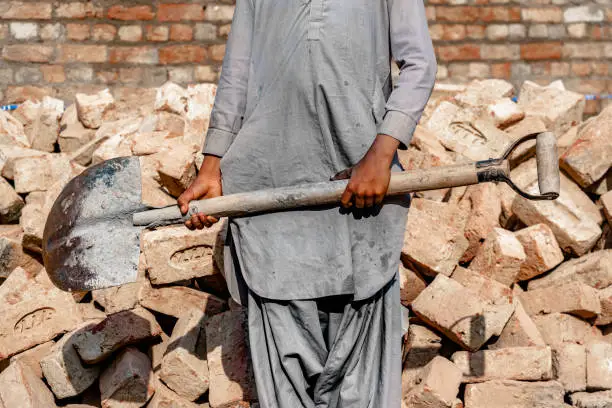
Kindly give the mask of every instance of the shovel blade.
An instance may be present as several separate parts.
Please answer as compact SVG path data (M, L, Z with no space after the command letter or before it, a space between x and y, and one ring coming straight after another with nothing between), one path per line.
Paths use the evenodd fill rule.
M43 255L45 267L50 278L57 287L66 291L84 291L117 286L136 281L140 249L140 234L143 228L133 226L132 216L134 212L146 209L141 202L142 191L140 165L138 157L123 157L106 161L88 169L68 183L55 202L50 212L45 226L43 238Z

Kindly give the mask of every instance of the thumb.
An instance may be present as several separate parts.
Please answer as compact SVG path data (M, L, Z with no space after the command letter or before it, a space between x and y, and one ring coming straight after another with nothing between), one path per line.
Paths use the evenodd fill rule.
M348 168L339 172L331 178L332 181L348 179L350 179L352 172L353 168L351 167L352 168Z
M177 203L179 206L180 210L183 215L188 213L189 209L189 203L195 198L194 194L193 189L189 188L183 192L179 197L177 201Z

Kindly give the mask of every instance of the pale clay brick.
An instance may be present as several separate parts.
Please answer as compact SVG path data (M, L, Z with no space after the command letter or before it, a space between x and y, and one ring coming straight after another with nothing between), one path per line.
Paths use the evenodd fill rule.
M475 384L470 384L466 386L465 397L465 408L560 408L564 406L564 391L563 387L560 383L555 381L541 382L525 382L506 380L501 381L493 381Z
M160 183L173 197L179 197L196 178L195 153L198 149L193 149L192 146L182 145L177 145L167 150L161 151L157 157L159 162L158 168L158 172Z
M533 315L555 313L567 313L575 315L584 319L588 319L596 316L602 312L597 290L581 282L570 282L562 285L528 291L520 295L520 300L528 314Z
M211 115L217 88L216 84L198 84L194 85L189 85L187 89L188 94L186 120L184 134L184 138L187 143L192 143L199 147L203 145L205 135L209 125ZM196 70L198 76L202 74L205 67L198 67Z
M70 158L62 154L51 154L49 155L30 158L26 157L15 160L14 171L15 190L19 193L29 193L33 191L47 191L50 187L57 183L61 183L65 184L71 179L81 173L85 169L77 164L71 163Z
M579 132L578 138L575 142L560 158L560 165L580 186L584 188L588 187L604 176L612 166L612 144L609 140L609 130L612 125L612 106L607 108L582 129Z
M515 282L520 271L520 267L526 258L525 253L521 244L513 233L496 227L487 237L472 262L469 268L501 283L510 286Z
M525 311L520 301L514 298L515 309L514 313L506 325L496 341L488 346L489 349L500 349L514 347L546 346L546 343L539 330L529 315Z
M404 394L403 400L403 404L408 407L421 408L438 407L447 407L451 405L455 399L457 395L462 376L461 372L453 363L446 359L438 356L423 368L417 385Z
M77 333L92 328L97 323L89 322L84 325L73 332L67 334L56 344L48 355L41 360L40 365L46 380L54 394L59 399L76 396L80 394L92 385L97 379L100 373L100 366L85 366L80 359L78 354L73 346Z
M136 349L129 347L121 352L108 368L105 369L100 378L99 384L102 402L102 408L139 408L145 405L151 398L155 391L154 386L155 384L154 375L151 369L151 363L147 356Z
M93 300L102 307L107 314L111 314L132 309L138 305L139 296L139 292L144 284L143 282L135 282L116 287L91 291Z
M400 295L401 301L404 306L408 307L412 302L426 287L426 282L418 273L406 268L400 264L399 269L400 291Z
M587 388L590 390L607 390L612 389L612 344L603 342L593 343L588 345L586 350L587 382Z
M516 141L521 138L529 134L545 132L547 129L546 125L540 118L532 116L526 116L524 119L504 129L512 142ZM514 167L518 164L534 156L536 152L536 140L531 140L519 145L515 151L510 155L509 159L511 163L511 167ZM504 185L503 187L508 187Z
M450 276L459 260L469 245L468 241L463 235L465 220L458 206L445 203L440 203L423 199L413 199L406 226L406 231L402 253L404 264L419 272L429 276L435 276L439 274ZM431 251L432 246L439 249L436 251Z
M149 155L153 155L171 147L172 143L174 143L173 139L167 131L140 131L131 138L130 147L133 154L138 156Z
M561 313L551 313L553 314L533 316L533 321L545 340L546 344L550 345L553 349L565 343L588 344L595 342L602 341L603 337L601 331L596 327L591 326L590 324L576 317Z
M38 25L35 23L27 23L25 22L21 23L17 22L11 22L10 25L10 30L11 34L15 39L20 40L31 40L35 39L38 35Z
M29 140L33 149L48 152L53 152L58 138L58 134L60 130L60 119L64 109L64 101L46 96L40 103L35 103L28 101L21 105L15 112L15 116L23 122L25 133ZM31 103L28 114L24 112L24 116L20 116L20 109L23 109Z
M0 177L0 222L4 224L13 222L19 219L21 211L25 204L23 200L8 182L4 178Z
M537 224L515 232L516 237L522 245L526 255L526 260L522 263L518 277L519 281L529 280L546 272L559 265L564 260L564 256L552 231L546 224Z
M573 392L582 391L586 390L586 349L584 345L567 343L556 347L553 351L553 366L555 374L555 379L563 385L566 391Z
M222 245L220 234L223 227L223 222L219 222L212 227L201 230L191 231L183 227L162 228L154 231L146 231L142 237L143 252L147 260L149 277L153 284L164 284L218 273L213 266L214 260L213 256L216 251L221 251Z
M166 287L156 288L146 287L142 289L139 298L140 305L153 311L178 318L190 309L204 310L209 317L222 312L227 309L227 305L225 301L213 295L190 288L176 286L174 287Z
M416 129L408 149L404 150L398 150L398 158L405 171L420 169L425 169L445 165L450 165L455 164L454 155L450 152L441 144L436 135L424 127L419 125ZM415 193L416 197L424 198L430 200L441 202L449 192L449 188L419 192Z
M427 287L412 304L413 311L426 322L442 332L452 340L468 350L477 350L494 335L499 335L512 314L514 305L489 306L476 297L466 288L459 283L442 275L438 275L432 284Z
M461 201L466 200L469 204L470 210L469 217L466 223L464 231L464 235L468 240L470 245L461 258L460 262L468 262L473 259L480 247L484 239L492 232L494 228L500 227L499 220L501 213L501 201L498 190L497 185L493 183L484 183L468 187Z
M76 106L79 119L87 128L96 129L100 127L104 120L104 115L115 106L115 101L109 90L106 89L96 94L90 95L79 93L75 95Z
M26 365L17 363L11 365L0 374L0 406L7 408L55 408L56 405L52 394L41 379Z
M530 81L525 81L522 86L518 103L521 108L529 115L536 116L542 119L547 125L549 130L560 136L572 127L581 122L585 106L585 100L581 94L559 89L555 87L546 87L540 86Z
M601 194L600 201L604 209L604 213L606 216L608 224L612 225L612 191L608 191L608 192L602 195Z
M185 127L186 123L185 118L179 115L173 114L169 112L162 111L155 114L156 125L154 130L159 131L168 131L172 137L176 137L183 136L185 132Z
M574 144L577 139L579 134L578 132L579 126L574 126L571 128L561 136L557 139L558 154L561 156Z
M168 388L159 381L157 381L155 385L155 394L147 406L149 408L203 408L208 407L208 404L198 404L189 401L181 397Z
M187 91L182 87L171 82L166 82L165 84L157 89L155 105L155 109L161 111L166 111L178 114L185 114L188 96Z
M6 111L0 111L0 145L7 145L17 147L28 148L32 147L24 132L23 124Z
M142 202L143 204L151 207L160 207L172 205L176 205L176 199L168 194L161 186L156 178L156 161L150 157L155 156L153 155L139 157L141 168Z
M78 303L77 307L82 318L83 322L89 322L93 321L98 322L106 318L107 315L102 311L97 308L93 303ZM87 293L85 291L84 297Z
M601 391L599 392L578 392L570 395L570 399L574 407L579 408L607 408L612 406L612 391Z
M552 366L552 350L548 347L516 347L507 349L489 350L483 350L472 353L465 351L454 352L451 359L463 374L462 383L472 383L499 380L543 381L552 379L553 375Z
M544 223L550 227L563 250L570 251L580 256L588 252L595 244L603 232L598 224L601 217L600 212L582 191L566 177L561 174L561 195L556 201L534 201L515 196L512 202L512 212L525 224L529 226L536 224ZM536 180L526 186L525 191L534 194L539 194ZM523 164L531 167L532 161Z
M209 402L212 408L221 408L240 401L247 401L256 399L256 390L245 335L245 317L243 311L238 310L226 312L211 317L206 324L207 362L208 360L210 381Z
M33 149L0 144L0 171L3 177L9 180L14 180L14 164L17 159L25 157L37 157L50 155L49 153L35 150Z
M138 277L136 282L126 284L121 286L104 289L95 290L91 291L92 299L103 308L106 314L111 314L135 308L139 303L139 298L141 291L147 288L146 267L146 260L144 254L141 253L139 258L138 273Z
M485 160L491 157L500 157L511 141L505 132L497 128L493 120L485 112L467 107L462 109L447 101L443 101L434 111L424 126L437 135L441 143L448 149L472 161Z
M63 127L58 137L58 141L61 151L65 153L76 152L88 143L95 139L96 130L86 128L79 122L66 125Z
M541 278L529 282L528 287L529 290L539 289L543 288L575 281L579 281L597 289L603 289L612 285L612 249L605 249L607 250L597 251L565 262L549 274Z
M209 375L208 364L206 360L206 346L204 328L206 316L203 310L190 310L180 318L174 328L169 342L172 346L166 353L162 360L159 378L171 389L182 397L190 401L194 401L207 391L209 387Z
M126 136L121 134L116 134L107 138L106 135L99 144L95 142L95 149L91 155L91 164L95 165L114 158L128 156L131 154L130 142ZM97 132L95 139L99 137Z
M564 23L590 22L603 22L605 19L604 7L600 7L593 5L585 5L583 6L579 6L571 7L567 8L564 12Z
M605 195L607 192L612 191L612 171L609 171L607 174L595 183L587 190L588 192L596 195L601 196ZM604 202L600 198L600 204L604 204ZM608 216L608 223L610 223Z
M408 332L405 337L403 362L402 381L402 389L408 389L417 384L422 369L434 359L439 354L442 347L442 338L434 332L425 326L410 323L408 328Z
M494 280L488 278L481 274L459 266L458 265L451 277L469 290L476 294L485 302L495 305L508 304L512 303L512 291L509 287Z
M504 129L513 124L522 120L525 116L525 112L515 103L509 98L505 98L497 101L487 107L487 112L493 119L496 126L502 129Z
M70 294L59 290L52 284L44 270L35 275L28 274L22 268L17 268L0 287L0 308L3 312L0 322L0 360L48 341L58 335L74 329L80 323L81 319L74 300Z
M451 404L450 408L464 408L464 406L463 402L459 399L457 397Z
M133 310L121 312L111 315L101 322L90 329L79 333L75 336L74 345L80 356L86 363L93 364L101 361L107 358L115 351L127 345L132 344L158 336L161 332L161 328L151 313L142 308L138 308Z
M511 97L514 93L514 86L510 83L506 81L497 79L489 79L487 80L476 80L470 83L463 92L455 96L455 100L462 106L475 107L480 107L494 102L502 98Z
M25 351L10 358L10 364L20 364L28 366L39 378L42 378L43 376L42 370L40 364L41 359L47 356L51 351L55 343L52 341L44 343Z
M600 303L601 309L601 313L597 317L595 321L595 325L602 326L607 325L612 323L612 285L604 289L598 291L598 298Z
M165 332L161 332L159 342L151 346L149 350L149 357L152 363L153 372L158 373L161 368L161 363L169 345L170 338Z

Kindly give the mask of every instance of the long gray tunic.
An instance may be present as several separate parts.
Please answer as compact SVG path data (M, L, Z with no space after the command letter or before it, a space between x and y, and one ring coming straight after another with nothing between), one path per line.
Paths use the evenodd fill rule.
M324 181L336 173L357 163L367 151L377 134L386 134L398 139L403 149L408 145L434 84L436 64L422 0L238 0L203 153L220 156L224 194ZM249 288L260 297L279 300L308 299L347 294L354 295L354 300L366 299L380 290L397 272L408 205L407 198L387 203L375 214L342 211L338 208L316 208L232 219L230 223L231 245L226 266L237 266ZM392 90L390 74L391 56L397 61L400 71L398 85ZM233 296L238 300L232 276L227 276ZM391 171L402 171L396 157Z

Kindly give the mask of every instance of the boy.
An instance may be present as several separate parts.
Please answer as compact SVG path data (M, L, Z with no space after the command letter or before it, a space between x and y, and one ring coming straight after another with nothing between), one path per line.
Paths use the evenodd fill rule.
M395 150L407 147L434 85L436 64L422 0L238 0L204 148L205 158L198 177L178 200L184 214L190 200L226 194L324 181L332 176L351 179L342 198L342 208L323 207L265 214L229 220L226 257L226 276L233 298L248 307L249 340L261 408L399 408L401 399L401 326L398 278L398 266L408 208L408 198L383 201L392 171L401 171ZM218 220L198 213L185 223L190 229L207 227ZM397 86L392 90L390 70L391 56L397 61L400 71Z

